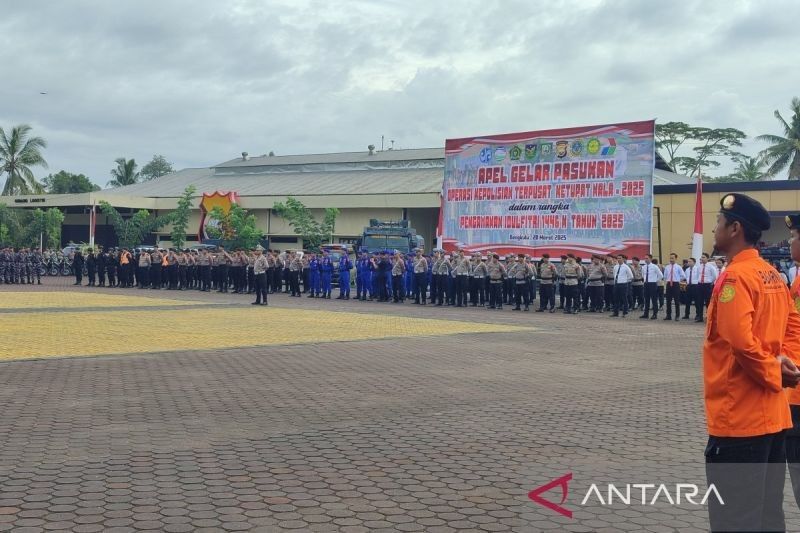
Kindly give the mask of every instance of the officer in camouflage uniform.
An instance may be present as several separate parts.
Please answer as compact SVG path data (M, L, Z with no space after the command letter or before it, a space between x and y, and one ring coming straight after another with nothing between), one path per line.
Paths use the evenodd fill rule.
M10 263L10 258L8 254L8 248L2 248L0 251L0 283L9 284L9 280L7 276L8 272L8 266Z
M14 271L15 283L18 284L24 283L24 273L25 255L24 248L20 248L16 253L14 259Z
M27 284L33 284L34 275L33 268L33 261L32 250L29 248L25 248L25 262L24 264L25 276L27 280Z
M41 285L41 271L43 263L43 256L41 252L37 249L31 254L34 274L37 284Z

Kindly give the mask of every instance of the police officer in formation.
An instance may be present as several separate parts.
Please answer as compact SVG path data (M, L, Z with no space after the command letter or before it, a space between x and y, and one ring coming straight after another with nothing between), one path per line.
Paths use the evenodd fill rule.
M267 294L281 292L297 297L304 293L313 298L330 298L334 271L338 272L340 281L338 299L350 300L351 274L353 270L357 301L403 302L411 297L414 304L461 307L480 307L496 310L508 304L514 310L528 311L539 295L538 312L562 310L566 314L613 311L612 316L626 316L630 310L642 309L642 318L655 319L665 302L661 288L666 288L666 299L680 317L680 306L683 301L686 319L691 309L695 309L695 321L702 322L719 269L705 253L697 263L690 257L684 270L675 253L664 270L649 253L641 262L637 257L594 255L588 265L573 254L564 255L562 263L554 264L546 253L538 263L525 254L502 257L490 251L486 254L458 249L450 253L437 248L430 255L420 248L407 256L398 252L361 253L354 262L344 253L336 264L325 250L322 254L272 250L246 250L166 249L88 249L85 255L77 253L72 258L77 284L82 283L82 269L77 265L85 261L89 286L151 289L215 291L223 293L252 294L258 289L262 273ZM3 248L0 252L0 283L34 283L44 260L42 254L35 250ZM260 256L258 273L254 265Z

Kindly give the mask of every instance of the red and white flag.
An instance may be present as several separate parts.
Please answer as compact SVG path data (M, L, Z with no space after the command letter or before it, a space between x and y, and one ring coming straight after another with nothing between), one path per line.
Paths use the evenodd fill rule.
M695 211L694 228L692 240L692 256L698 260L703 252L703 217L702 194L702 177L700 173L698 173L696 188L696 200Z

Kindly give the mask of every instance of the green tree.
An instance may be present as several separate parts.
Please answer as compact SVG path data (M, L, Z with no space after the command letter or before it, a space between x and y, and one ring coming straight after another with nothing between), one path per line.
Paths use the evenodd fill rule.
M118 238L121 247L131 248L141 243L149 233L162 227L171 221L171 214L158 217L152 217L148 211L144 209L138 211L126 220L109 202L101 201L100 206L102 213L108 216Z
M148 181L175 172L170 162L167 161L163 155L154 155L150 162L144 165L141 170L141 179L144 181Z
M784 137L768 134L762 135L756 138L772 145L761 152L761 156L769 167L766 173L770 176L774 176L789 167L788 179L793 180L800 179L800 98L794 97L791 103L792 118L791 123L787 123L778 110L774 110L774 116L780 123L784 131Z
M60 248L62 226L64 219L64 215L58 208L51 208L46 210L38 209L33 210L31 220L28 226L28 233L27 240L30 246L38 247L41 241L44 247L55 249Z
M656 124L655 133L656 149L667 154L666 162L673 170L676 168L674 162L680 148L688 141L694 139L696 129L683 122L669 122L662 124Z
M263 232L257 228L256 217L238 205L234 203L226 214L220 207L216 207L209 212L209 217L219 222L217 226L207 225L207 231L211 237L225 241L228 247L235 248L251 249L258 245L263 237Z
M712 178L705 179L704 181L721 183L744 182L750 182L761 181L770 178L765 172L765 164L763 160L757 157L750 157L743 154L736 154L733 158L737 165L733 172L728 175Z
M117 163L117 167L111 170L110 172L113 179L108 182L108 186L116 188L134 184L138 182L141 174L137 171L137 165L134 159L127 160L124 158L118 158L114 161Z
M25 227L26 220L19 220L29 218L29 212L22 211L17 209L12 209L4 204L0 204L0 244L10 245L8 246L18 247L23 245L23 237L21 228Z
M733 159L738 163L733 173L729 175L727 181L736 182L748 182L761 181L768 177L765 170L766 163L761 159L757 157L749 157L742 154L738 154Z
M178 205L176 210L172 212L172 221L171 240L175 248L183 248L186 238L186 232L192 205L192 199L196 189L193 185L189 185L184 191L181 197L178 201Z
M695 156L682 156L673 158L673 163L688 176L693 177L707 169L719 167L721 163L715 159L721 157L731 157L737 155L731 147L742 145L742 140L746 138L745 133L735 128L718 128L714 129L702 127L693 128L692 140L700 144L692 148Z
M40 166L46 168L47 164L41 153L41 149L46 148L46 141L39 136L30 137L31 126L25 124L13 127L8 137L2 128L0 128L0 169L7 173L7 178L1 195L27 194L43 192L43 188L34 177L31 167Z
M100 190L99 186L91 182L88 177L82 174L75 174L62 170L55 174L50 174L43 179L42 182L47 193L52 194L70 194L91 192Z
M285 203L275 203L272 208L274 213L285 219L298 235L302 236L304 248L311 251L318 251L322 243L329 239L334 230L336 219L340 212L337 208L326 208L322 222L318 222L313 216L311 212L302 202L292 197L288 197Z

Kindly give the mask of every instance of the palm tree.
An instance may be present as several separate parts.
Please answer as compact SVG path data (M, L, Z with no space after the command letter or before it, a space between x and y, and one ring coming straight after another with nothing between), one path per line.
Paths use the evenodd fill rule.
M9 137L0 127L0 171L5 171L8 175L1 195L8 195L38 193L44 192L43 186L37 182L30 167L38 165L47 168L47 164L39 149L46 148L46 141L40 137L29 137L31 127L25 123L12 128Z
M124 158L118 158L114 161L117 163L117 168L111 170L111 174L114 179L110 180L107 185L116 188L134 184L138 182L140 175L137 171L137 165L134 159L127 160Z
M775 110L774 115L782 125L785 137L767 134L757 137L758 140L771 144L771 146L762 151L761 155L766 164L770 165L767 171L768 175L773 176L789 167L788 179L800 179L800 98L794 97L791 103L791 110L793 114L790 124L786 122L778 110Z
M770 178L764 171L765 164L764 160L756 157L749 157L742 155L735 158L738 165L726 181L747 182L759 181Z

